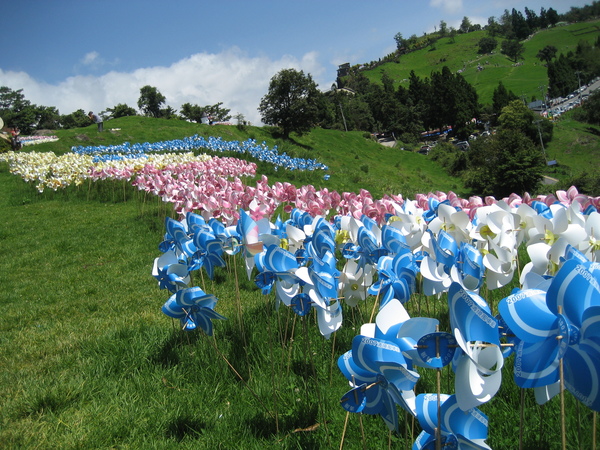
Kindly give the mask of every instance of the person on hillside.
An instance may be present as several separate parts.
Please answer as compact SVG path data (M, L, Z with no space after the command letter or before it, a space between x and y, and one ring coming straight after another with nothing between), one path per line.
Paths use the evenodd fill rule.
M102 132L103 130L103 119L99 116L91 111L88 114L89 118L95 123L97 124L98 128L98 132Z
M16 126L11 128L11 143L13 151L16 151L21 149L21 143L18 137L20 135L20 131Z

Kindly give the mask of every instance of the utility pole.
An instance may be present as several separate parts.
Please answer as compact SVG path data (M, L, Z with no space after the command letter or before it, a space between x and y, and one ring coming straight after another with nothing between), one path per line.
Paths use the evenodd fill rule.
M547 166L548 163L544 145L543 141L542 136L540 125L541 119L536 119L535 122L537 126L540 142L543 151L544 159Z

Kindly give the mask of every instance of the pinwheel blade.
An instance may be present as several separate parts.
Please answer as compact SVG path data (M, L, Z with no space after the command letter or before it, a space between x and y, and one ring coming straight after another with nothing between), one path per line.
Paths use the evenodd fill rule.
M259 239L259 231L258 226L254 220L243 210L240 210L240 218L238 222L238 232L242 237L246 256L253 256L259 253L263 250L263 243Z
M352 353L354 362L361 368L372 372L379 373L381 365L391 363L405 364L405 360L401 353L400 348L394 342L358 335L352 340Z
M527 289L515 293L500 301L498 306L499 312L502 318L515 335L520 339L530 343L538 342L546 339L550 336L557 334L556 317L546 305L546 292L535 289Z
M276 273L287 272L298 267L296 257L292 253L277 246L272 245L267 248L264 261L266 268L271 271Z
M461 440L469 441L474 443L478 441L482 443L487 438L488 432L488 417L476 407L465 412L459 408L457 397L453 395L444 401L441 407L442 423L442 430L454 434ZM484 444L485 448L490 448ZM482 447L472 447L476 449Z
M399 300L391 300L383 307L380 310L376 317L376 326L375 337L379 339L390 340L395 340L403 323L404 323L411 318L405 308Z
M352 352L348 351L338 358L338 367L344 376L352 383L367 383L371 384L377 380L377 374L366 370L356 365L353 359Z
M600 345L590 339L575 345L570 345L564 357L564 373L565 387L580 401L585 405L596 412L600 412Z
M548 308L557 315L561 306L562 312L576 327L581 327L583 314L586 309L593 306L600 306L600 265L591 263L583 264L574 258L565 262L556 275L548 289L547 298Z
M413 389L420 377L418 373L408 369L405 365L396 363L386 363L380 365L379 371L385 378L388 383L392 384L400 391L408 391Z
M318 321L319 330L324 337L327 338L341 327L342 323L342 309L339 301L335 301L325 308L316 308Z
M173 294L165 303L160 310L166 315L173 318L180 319L184 318L187 314L183 309L183 307L177 303L175 294Z
M556 382L559 378L559 359L558 354L559 346L555 339L551 338L546 340L533 343L519 342L515 350L514 373L515 384L523 388L528 388L545 386Z
M349 412L356 413L362 412L367 404L367 400L366 391L367 384L363 384L352 389L342 396L341 405L345 410Z
M501 367L503 359L499 347L487 347L482 349L477 349L474 354L476 361L464 354L459 358L456 370L455 383L456 400L459 407L462 411L467 411L491 400L498 391L500 387L502 379ZM498 370L492 370L487 373L482 373L479 369L480 365L493 367L497 361L499 367Z
M583 314L582 319L582 325L580 330L582 339L595 339L597 343L600 342L600 306L593 306L586 309Z
M382 246L386 249L391 253L395 254L399 252L404 249L409 249L405 237L399 229L389 225L384 225L381 230L382 236Z
M312 238L312 243L316 252L320 257L324 256L326 252L335 252L336 245L335 244L333 231L331 227L324 219L320 218L316 223Z
M433 436L438 425L438 395L429 393L427 394L419 394L416 398L416 416L420 426L427 433ZM440 402L443 404L450 396L446 394L440 394Z
M458 329L467 341L481 341L499 345L499 339L498 324L496 318L491 314L488 306L482 298L477 295L464 290L458 283L452 283L449 290L448 299L451 325L453 330ZM463 351L468 351L464 347Z

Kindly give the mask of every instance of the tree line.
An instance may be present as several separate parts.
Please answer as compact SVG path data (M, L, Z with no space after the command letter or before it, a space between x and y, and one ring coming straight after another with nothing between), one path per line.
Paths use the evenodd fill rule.
M31 134L34 130L47 129L51 130L75 128L89 126L92 122L88 115L82 108L62 116L56 107L40 106L32 103L26 99L22 89L14 90L6 86L0 86L0 114L6 126L18 128L23 134ZM212 105L200 106L196 104L186 103L182 105L179 113L170 106L165 106L166 98L156 87L146 85L140 89L140 96L137 103L138 110L124 103L120 103L101 112L100 115L105 119L139 115L156 118L181 119L200 123L204 118L208 121L223 122L231 119L230 109L224 108L222 102ZM243 116L237 116L243 121Z

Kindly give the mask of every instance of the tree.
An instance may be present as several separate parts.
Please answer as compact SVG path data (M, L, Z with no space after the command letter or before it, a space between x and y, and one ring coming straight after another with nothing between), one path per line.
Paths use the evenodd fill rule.
M499 81L498 85L494 91L492 97L492 104L493 112L497 118L501 113L503 108L509 105L513 101L519 98L511 91L507 90L501 81Z
M449 42L451 43L455 43L455 40L457 32L455 28L454 27L450 27L449 30Z
M553 132L553 124L548 120L542 118L529 109L521 100L514 100L504 107L498 120L501 129L517 131L536 143L540 142L540 133L545 144L551 141Z
M493 52L494 50L497 46L497 40L492 37L484 37L479 40L478 44L479 48L478 53L482 54L489 53Z
M516 38L519 40L523 40L527 38L531 31L529 27L525 18L521 12L513 8L511 16L512 25L512 29Z
M63 128L68 129L88 126L91 122L88 116L82 108L76 111L69 114L60 116L60 123Z
M317 114L316 98L318 94L317 86L310 75L294 69L283 69L271 79L268 92L262 99L258 109L261 115L262 120L265 124L280 126L284 138L289 138L290 133L295 132L301 135L311 130Z
M119 103L112 108L107 108L105 112L108 112L112 118L117 118L129 116L133 116L137 115L136 110L132 107L128 106L127 104L123 104Z
M394 37L394 39L396 43L397 51L399 52L406 47L406 42L403 38L402 33L398 32Z
M501 34L502 30L502 28L494 16L492 16L488 18L488 24L486 27L486 29L490 37L494 37Z
M555 46L551 45L546 45L545 47L539 50L536 56L541 61L546 63L546 64L550 63L553 58L555 57L558 50Z
M53 107L39 106L37 108L38 120L37 129L49 129L53 130L59 128L60 124L60 116L57 108Z
M539 19L536 13L532 10L526 7L525 8L525 13L527 25L529 26L530 30L533 30L539 28Z
M581 116L585 122L595 125L600 125L600 91L597 91L590 96L587 101L583 103L581 110L582 112Z
M503 40L501 47L501 53L506 55L508 58L516 63L520 59L521 59L524 52L524 45L516 39L510 40Z
M156 118L161 117L161 106L165 103L166 97L160 93L157 88L147 85L140 89L140 96L138 100L137 104L140 110L147 116Z
M222 108L223 102L219 102L214 105L207 105L202 107L196 104L184 103L181 107L180 117L193 122L200 123L203 117L209 118L209 120L216 122L225 122L231 119L230 109Z
M559 15L558 15L557 11L552 8L549 8L546 13L546 19L549 25L550 26L555 26L557 22L558 24L559 19Z
M181 105L180 111L180 115L184 120L188 120L197 123L201 123L204 111L200 106L196 104L192 105L192 104L188 102Z
M472 25L470 19L466 16L463 17L463 18L459 29L461 33L468 33L471 29Z
M39 114L38 107L25 98L24 94L22 93L23 89L13 90L6 86L0 86L0 117L2 117L6 125L10 127L16 127L20 129L22 134L30 134L36 127L39 121Z
M441 20L439 26L439 32L441 37L444 37L448 31L448 27L446 22L443 20Z
M554 61L549 63L547 68L549 83L549 95L552 97L566 96L570 92L571 92L578 87L578 80L575 72L571 66L567 57L562 54Z
M465 177L465 184L480 195L492 195L498 198L506 197L514 192L522 195L526 192L535 193L542 182L545 163L542 151L531 140L518 130L504 129L487 139L479 139L473 142L467 156L468 172Z

